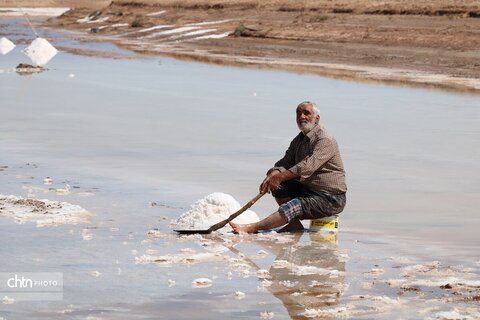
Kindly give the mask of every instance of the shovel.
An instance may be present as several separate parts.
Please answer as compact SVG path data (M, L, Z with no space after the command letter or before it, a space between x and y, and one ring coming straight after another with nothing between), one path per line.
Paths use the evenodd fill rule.
M174 231L179 233L180 234L208 234L221 228L247 210L265 194L264 192L260 192L259 194L252 199L245 205L240 209L234 213L230 215L227 219L221 221L213 225L209 228L205 230L196 230L192 229L182 230L174 230Z

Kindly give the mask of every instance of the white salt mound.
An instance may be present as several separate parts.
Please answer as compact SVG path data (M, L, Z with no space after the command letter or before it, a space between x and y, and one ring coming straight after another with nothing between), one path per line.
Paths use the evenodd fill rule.
M4 37L3 37L1 38L0 39L0 53L3 55L5 55L15 48L15 44L8 39Z
M25 54L29 57L35 66L43 66L49 62L59 51L54 47L45 39L39 37L34 40L29 46L22 51Z
M231 196L224 193L217 192L209 195L204 198L199 200L192 205L189 210L180 216L176 223L179 229L188 230L194 229L197 230L202 230L207 229L211 226L229 217L233 213L239 210L242 206ZM258 215L249 209L232 221L242 224L259 221ZM227 224L225 227L219 230L225 232L231 230L231 227Z

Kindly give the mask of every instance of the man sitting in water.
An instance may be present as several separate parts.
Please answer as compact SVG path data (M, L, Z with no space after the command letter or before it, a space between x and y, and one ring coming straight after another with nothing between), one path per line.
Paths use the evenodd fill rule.
M259 187L261 192L271 192L280 206L278 210L259 222L248 224L241 224L229 223L236 233L252 233L262 230L270 229L286 225L279 231L289 231L302 230L303 226L300 220L307 219L317 219L337 214L343 211L346 203L346 192L345 171L336 140L319 124L320 118L320 113L314 102L306 101L298 105L296 109L296 122L301 131L292 141L283 158L276 163L274 167L269 170L266 177Z

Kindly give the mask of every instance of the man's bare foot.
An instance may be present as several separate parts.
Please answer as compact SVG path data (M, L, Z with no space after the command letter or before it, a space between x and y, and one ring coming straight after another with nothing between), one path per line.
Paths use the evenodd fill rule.
M238 234L245 233L254 233L258 231L258 230L255 223L251 224L238 224L231 222L229 223L232 228L234 233L240 233Z

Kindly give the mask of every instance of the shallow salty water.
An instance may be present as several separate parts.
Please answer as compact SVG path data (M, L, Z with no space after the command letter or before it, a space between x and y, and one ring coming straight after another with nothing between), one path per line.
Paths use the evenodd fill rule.
M464 280L479 273L478 249L480 158L479 97L438 91L364 84L282 72L232 68L184 62L163 58L107 59L59 53L48 65L48 71L30 76L20 76L11 70L21 62L28 62L20 44L14 51L0 58L0 167L0 194L27 195L78 204L95 214L90 224L37 228L34 223L17 224L9 217L0 217L2 271L64 272L64 299L58 302L0 304L0 316L7 319L32 318L86 317L140 319L156 317L209 319L216 318L298 318L307 309L326 308L338 316L381 318L401 312L404 318L434 317L458 307L461 314L472 315L469 303L444 304L439 298L445 293L435 285L412 283L425 296L392 285L399 279L417 279L409 267L426 264L433 280L451 281L451 275ZM266 236L177 237L169 225L196 200L218 190L232 195L242 204L254 196L266 170L280 157L297 131L294 119L294 107L306 98L320 104L323 124L337 137L348 173L348 205L340 220L339 245L311 236ZM262 218L275 209L274 202L266 196L253 208ZM191 286L195 278L211 278L212 287L198 288ZM62 194L55 191L69 185L69 192ZM53 185L43 184L46 177L53 178ZM298 271L316 269L314 276ZM181 260L196 253L209 255ZM285 261L289 267L278 268L278 261ZM102 44L86 44L90 48L109 46ZM413 301L417 306L410 309L403 307ZM332 317L318 312L316 317ZM188 304L192 312L183 312Z

